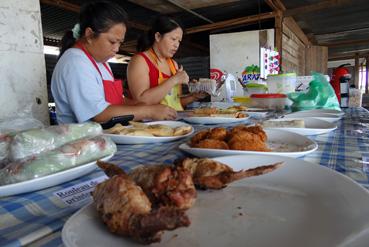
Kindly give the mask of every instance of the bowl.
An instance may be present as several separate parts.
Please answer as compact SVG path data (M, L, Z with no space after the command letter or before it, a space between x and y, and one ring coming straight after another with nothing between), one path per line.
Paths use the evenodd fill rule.
M251 100L251 105L254 107L277 110L283 110L288 103L288 99L286 94L253 94L250 96Z

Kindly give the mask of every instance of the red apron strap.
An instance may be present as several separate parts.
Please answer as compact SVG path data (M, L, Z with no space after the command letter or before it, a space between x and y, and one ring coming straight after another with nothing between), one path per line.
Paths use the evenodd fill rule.
M104 80L104 79L100 70L96 62L93 58L84 47L82 44L78 43L75 45L82 50L86 55L99 73L102 79L104 90L105 97L106 101L114 105L120 105L124 103L123 96L123 92L122 81L120 80L115 80L112 72L108 65L104 62L103 64L106 69L110 74L112 76L113 80Z
M114 79L114 76L108 65L105 63L103 64L106 69L110 74Z
M101 76L102 80L103 79L102 74L96 62L92 57L87 51L82 44L81 44L77 42L76 46L82 50L86 55L92 63Z

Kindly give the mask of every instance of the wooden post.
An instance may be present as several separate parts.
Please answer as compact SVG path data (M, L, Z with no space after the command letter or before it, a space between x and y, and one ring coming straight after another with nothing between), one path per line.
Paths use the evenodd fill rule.
M367 95L369 88L369 56L368 54L365 58L365 71L366 69L365 76L365 92Z
M280 59L280 63L279 65L281 70L282 68L282 46L283 28L283 15L282 11L278 11L280 10L276 11L275 22L275 48L276 46L278 53L279 51Z
M360 66L359 59L359 55L357 52L355 55L355 65L354 70L355 76L354 80L355 88L359 88L359 72Z

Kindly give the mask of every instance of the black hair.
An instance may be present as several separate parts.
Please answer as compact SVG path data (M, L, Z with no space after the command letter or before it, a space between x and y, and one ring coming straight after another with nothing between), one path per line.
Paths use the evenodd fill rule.
M125 10L118 4L113 2L101 1L98 1L85 4L81 7L79 17L79 23L80 27L79 32L79 37L82 37L85 31L89 26L94 32L94 36L97 37L101 33L106 32L113 26L121 23L127 26L128 20L128 16ZM61 41L61 49L59 57L61 57L64 52L75 44L76 40L73 36L72 29L66 32Z
M172 31L176 29L177 28L181 28L184 32L184 30L180 22L171 17L164 15L160 15L155 18L151 25L151 28L138 38L136 50L140 52L144 51L150 48L154 44L155 40L155 33L159 32L162 36L163 35Z

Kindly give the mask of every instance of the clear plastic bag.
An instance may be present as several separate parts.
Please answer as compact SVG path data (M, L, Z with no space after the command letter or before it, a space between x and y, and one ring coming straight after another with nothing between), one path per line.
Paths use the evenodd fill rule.
M213 79L201 78L197 81L190 82L188 85L190 93L205 92L213 96L219 96L220 93L219 90L221 83Z
M12 118L8 118L0 120L0 169L8 162L9 162L9 158L10 144L12 140L14 135L18 132L32 128L42 128L44 125L38 120L32 117L26 116L21 113L20 115Z
M88 123L76 124L72 124L52 126L46 128L36 129L31 129L18 133L14 136L12 141L10 145L10 149L9 160L14 161L28 157L39 153L57 148L69 142L82 138L90 136L94 136L102 134L102 130L101 125L93 122L86 122Z
M0 170L0 184L3 185L25 181L45 176L88 163L115 153L117 149L115 143L110 138L103 136L94 136L96 137L84 138L68 143L56 149L33 156L26 159L10 163L4 168Z

